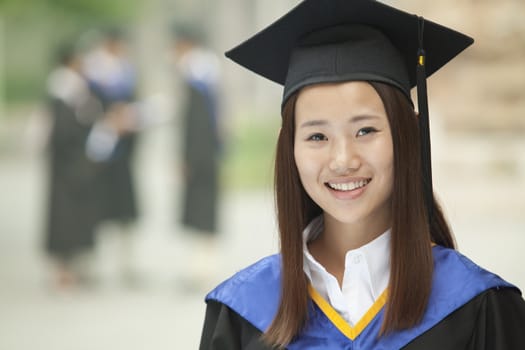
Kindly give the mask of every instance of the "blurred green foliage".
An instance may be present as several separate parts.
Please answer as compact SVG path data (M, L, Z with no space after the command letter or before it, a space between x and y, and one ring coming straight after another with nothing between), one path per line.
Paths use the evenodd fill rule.
M270 189L273 184L273 175L276 144L281 120L279 116L264 117L248 117L242 118L232 132L233 138L229 140L226 140L227 148L224 155L224 161L222 165L222 180L223 186L227 189L250 189L263 188Z
M93 29L114 26L125 28L132 26L138 15L145 0L0 0L0 33L3 45L0 49L4 66L2 71L4 81L5 97L7 104L26 102L42 98L46 76L54 63L54 53L58 47L66 42L76 40L83 34Z
M19 16L35 12L35 10L44 10L48 13L67 13L78 18L98 19L102 20L117 21L134 17L141 2L140 0L114 0L110 1L104 0L0 0L0 8L5 15L13 16Z

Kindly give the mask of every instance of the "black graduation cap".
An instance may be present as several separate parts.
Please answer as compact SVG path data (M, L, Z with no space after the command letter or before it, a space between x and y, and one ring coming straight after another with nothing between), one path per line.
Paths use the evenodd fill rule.
M227 57L254 72L284 86L283 105L291 94L308 85L326 82L359 81L378 81L397 87L410 99L410 89L417 85L418 91L418 108L420 116L421 152L423 163L422 175L430 221L432 217L433 198L426 84L426 77L432 74L473 43L473 39L446 27L373 0L304 0L284 16L249 39L226 53Z

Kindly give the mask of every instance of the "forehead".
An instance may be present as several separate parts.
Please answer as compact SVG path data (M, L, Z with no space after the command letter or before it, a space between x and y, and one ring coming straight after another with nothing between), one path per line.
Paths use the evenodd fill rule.
M323 117L326 115L338 114L342 113L349 114L378 114L385 115L385 109L381 98L372 85L367 82L359 81L351 81L349 82L314 84L301 89L298 95L295 108L295 113L297 118L310 117Z

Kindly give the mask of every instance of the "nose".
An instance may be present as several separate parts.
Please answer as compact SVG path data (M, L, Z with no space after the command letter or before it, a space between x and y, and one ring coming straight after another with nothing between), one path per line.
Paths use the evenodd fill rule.
M346 140L340 140L333 143L330 152L331 152L330 156L329 169L338 175L345 175L350 173L358 169L361 164L361 160L359 155L355 147L351 143Z

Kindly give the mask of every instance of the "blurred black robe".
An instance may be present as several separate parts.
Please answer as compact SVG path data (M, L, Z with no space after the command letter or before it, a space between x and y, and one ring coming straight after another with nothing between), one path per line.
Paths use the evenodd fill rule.
M79 122L77 115L78 111L59 98L50 98L49 102L50 112L52 116L52 126L48 148L49 170L49 179L48 214L45 239L45 247L48 253L54 256L65 259L70 258L79 253L93 248L95 237L95 230L98 218L98 210L94 203L93 183L100 169L87 158L85 150L86 141L92 125Z
M187 98L183 116L183 158L185 169L185 181L183 189L183 203L182 224L204 234L213 234L217 232L217 219L219 187L219 158L220 148L217 124L216 96L211 86L199 81L186 80Z

